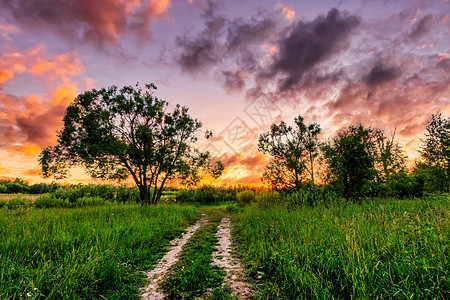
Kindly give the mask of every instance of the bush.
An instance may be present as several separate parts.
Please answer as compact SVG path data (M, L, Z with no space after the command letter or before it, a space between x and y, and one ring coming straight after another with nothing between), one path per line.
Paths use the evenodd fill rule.
M16 182L16 181L14 182L8 182L5 184L6 190L7 188L7 193L15 193L13 194L20 193L28 193L29 191L29 186L28 186L21 182Z
M184 203L195 203L208 204L220 202L225 202L236 201L236 195L237 189L232 188L220 187L207 186L203 186L197 189L187 190L181 190L177 193L176 198L177 202Z
M22 208L27 208L31 206L32 205L31 201L23 198L22 194L18 194L10 200L5 202L7 203L3 206L5 206L9 209Z
M49 184L43 183L39 183L30 186L29 191L30 194L43 194L51 192L57 189L59 185L55 184Z
M266 208L281 204L281 203L285 202L285 201L279 192L272 190L268 190L266 191L258 191L255 196L255 200L258 206L262 208Z
M106 201L102 198L97 196L93 197L82 197L77 199L75 203L74 203L76 207L95 206L108 204L112 203L110 201Z
M110 185L101 185L91 184L89 185L75 185L57 188L56 190L50 193L56 198L60 198L66 200L66 199L71 203L77 202L77 199L85 197L100 197L105 200L113 202L132 203L139 202L140 198L138 189L134 187L133 188L125 187L121 186L121 187Z
M58 208L64 207L68 208L69 207L79 207L94 206L107 205L112 203L98 196L93 197L87 196L78 198L75 202L71 202L67 199L58 198L53 195L49 194L45 194L40 197L34 202L34 206L38 208L47 208L60 207Z
M70 203L67 199L65 200L58 198L53 195L49 194L45 194L35 200L34 205L35 207L40 208L64 207L70 207Z
M245 190L238 192L236 196L237 200L237 204L241 207L243 207L252 203L253 202L255 202L255 192L251 190Z
M8 189L7 188L4 184L0 184L0 194L4 194L8 193Z
M233 203L226 205L226 206L225 210L230 213L238 213L242 211L242 208L235 203Z
M345 200L337 195L338 194L326 186L319 186L311 185L303 188L297 191L290 193L286 195L286 202L289 207L294 207L307 205L308 206L322 205L327 206L339 203L340 202L345 202Z

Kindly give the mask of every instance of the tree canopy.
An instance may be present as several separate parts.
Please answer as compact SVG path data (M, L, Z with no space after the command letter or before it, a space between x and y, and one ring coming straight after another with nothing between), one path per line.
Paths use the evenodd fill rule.
M283 121L279 124L272 124L270 131L260 135L258 143L258 148L262 153L270 155L272 159L266 167L262 178L276 188L287 187L299 188L302 182L305 181L306 174L309 173L311 181L314 183L314 160L317 156L319 151L318 144L319 142L318 137L321 131L320 127L317 123L305 124L303 116L299 116L294 119L294 126L289 126Z
M194 181L198 179L198 170L202 168L210 171L218 177L223 169L221 162L211 167L208 153L203 153L194 148L202 123L189 115L187 108L177 105L170 113L167 102L152 95L157 86L148 83L144 88L128 86L119 89L115 86L98 90L94 89L78 95L72 104L68 106L64 118L64 128L59 132L56 145L44 149L40 155L40 162L44 176L66 177L71 166L82 165L93 178L122 180L131 176L140 191L142 204L157 203L167 182L176 176L180 176L182 179ZM212 135L207 131L207 137Z
M361 124L355 126L351 126L346 130L341 130L332 141L322 146L325 159L328 165L328 173L330 181L334 184L338 186L344 196L348 198L354 198L359 197L364 185L375 178L376 172L374 167L375 161L373 154L375 151L374 130L370 128L366 128Z
M420 150L422 156L426 163L439 169L445 174L447 189L450 193L450 117L445 117L440 113L431 115L426 130L425 139L423 140L423 144Z

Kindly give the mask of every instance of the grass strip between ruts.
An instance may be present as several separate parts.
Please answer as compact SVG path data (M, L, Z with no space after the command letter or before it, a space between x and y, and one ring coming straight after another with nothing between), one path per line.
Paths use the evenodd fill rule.
M183 248L182 252L177 263L170 268L169 275L164 280L161 285L164 292L169 299L193 299L194 297L202 295L209 290L219 288L223 281L225 273L217 266L211 265L212 259L212 254L215 249L217 238L215 234L217 230L217 222L210 222L202 225Z

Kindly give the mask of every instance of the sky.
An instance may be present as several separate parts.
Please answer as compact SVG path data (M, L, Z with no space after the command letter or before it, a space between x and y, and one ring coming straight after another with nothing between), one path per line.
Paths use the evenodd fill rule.
M158 87L154 95L171 103L189 107L190 115L203 122L203 130L212 130L215 136L209 141L199 140L198 148L209 151L224 162L227 168L219 183L234 184L261 184L260 177L268 158L257 151L258 135L268 130L270 124L284 119L289 125L297 115L302 115L307 123L316 122L321 125L323 139L330 139L340 130L357 123L384 129L388 136L395 132L395 138L407 153L410 166L418 157L418 151L429 116L434 113L450 114L450 0L364 0L270 1L142 0L0 0L0 143L0 177L11 178L19 177L34 182L41 182L38 154L45 147L55 143L57 131L61 129L65 109L78 94L93 88L153 83ZM89 177L80 170L74 170L70 182L88 182Z

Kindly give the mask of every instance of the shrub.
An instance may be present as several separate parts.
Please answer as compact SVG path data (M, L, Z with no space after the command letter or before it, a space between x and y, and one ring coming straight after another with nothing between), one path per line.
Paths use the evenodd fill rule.
M284 202L286 202L285 201L279 192L272 190L268 190L266 191L258 191L256 194L255 200L258 206L262 208L265 208L280 204Z
M225 208L227 212L232 213L238 213L242 211L242 208L240 207L235 203L233 203L226 205L226 208Z
M5 184L6 190L7 188L7 193L15 193L13 194L20 193L28 193L29 191L29 186L28 186L21 182L16 182L16 181L14 182L8 182Z
M51 184L41 183L37 183L39 184L34 184L30 186L29 191L30 194L43 194L48 193L55 190L59 186L56 184Z
M62 207L70 207L70 203L67 199L65 200L58 198L53 195L49 194L44 194L35 200L34 205L35 207L40 208Z
M8 189L7 188L4 184L0 184L0 194L4 194L8 193Z
M186 203L198 203L207 204L221 202L225 202L236 201L236 190L238 189L223 187L203 186L197 189L187 190L181 190L176 194L176 198L177 202Z
M50 193L55 197L60 198L66 200L66 199L71 203L75 203L79 198L88 197L100 197L103 199L113 202L134 203L138 202L140 198L139 193L137 188L120 187L111 185L101 185L92 184L88 185L75 185L57 188L56 190Z
M75 206L79 207L90 206L95 206L108 204L112 203L110 201L106 201L102 198L97 196L93 197L82 197L77 199L75 203Z
M242 207L250 204L253 202L255 202L255 192L251 190L244 190L239 192L238 192L236 196L237 200L237 204Z
M5 206L9 209L22 208L27 208L31 206L31 201L23 198L22 194L18 194L10 200L6 202Z
M288 207L309 206L323 205L327 207L327 206L332 205L343 202L346 202L346 200L338 195L335 191L326 186L320 186L310 185L306 186L299 190L286 195L286 200Z

